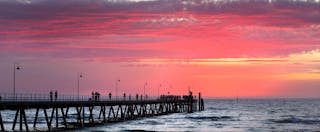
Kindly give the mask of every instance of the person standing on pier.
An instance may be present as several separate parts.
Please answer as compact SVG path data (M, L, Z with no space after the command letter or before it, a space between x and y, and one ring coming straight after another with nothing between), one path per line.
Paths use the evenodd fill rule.
M125 101L126 99L126 94L124 92L123 97Z
M110 91L109 96L110 101L111 99L111 97L112 95Z
M100 93L98 92L96 92L94 93L95 101L99 101L100 95Z
M137 94L136 94L136 98L137 102L138 100L139 95Z
M94 97L94 92L92 90L92 97L91 97L93 101Z
M55 101L57 101L58 93L56 89L55 93L54 97L55 95Z
M94 94L94 100L97 101L98 97L98 95L96 91Z
M53 93L51 89L50 94L50 100L52 103L53 99Z

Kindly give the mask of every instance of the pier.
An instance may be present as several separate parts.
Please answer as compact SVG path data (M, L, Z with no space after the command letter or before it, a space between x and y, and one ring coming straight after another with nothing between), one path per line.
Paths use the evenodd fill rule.
M46 124L46 131L50 131L58 129L80 128L92 125L130 120L146 117L164 115L172 113L191 112L204 110L204 103L199 92L198 99L190 93L191 94L183 96L167 95L162 95L159 97L142 98L137 95L134 99L123 97L122 99L118 98L113 99L111 98L90 98L90 96L85 96L75 98L71 96L63 96L53 99L48 95L28 95L20 94L12 96L5 95L1 95L0 106L0 121L1 131L7 131L4 126L3 115L1 115L4 110L9 110L15 112L15 116L12 119L12 125L11 130L16 131L30 131L30 127L37 131L37 126L39 115L43 114ZM76 115L70 115L70 109L76 111ZM27 118L32 118L34 122L28 122ZM31 114L29 110L33 110ZM15 126L19 125L18 128Z

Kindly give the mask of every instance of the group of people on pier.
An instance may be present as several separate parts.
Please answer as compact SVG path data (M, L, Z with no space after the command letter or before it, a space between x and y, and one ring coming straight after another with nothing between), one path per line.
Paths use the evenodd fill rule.
M98 92L92 92L92 97L88 99L90 100L99 101L100 99L100 93Z
M54 101L52 100L56 101L58 97L58 94L57 90L53 90L55 91L51 90L49 94L50 98L50 101ZM54 93L54 97L53 99L53 95Z
M187 100L192 97L189 97L192 96L192 93L190 93L190 95L189 96L184 96L170 95L160 95L159 99L162 100L180 100L182 99ZM49 95L50 97L50 101L57 101L58 97L58 91L56 90L51 90ZM92 92L91 94L91 98L89 98L89 101L100 101L100 95L102 95L98 92ZM146 100L148 99L148 95L143 96L141 93L141 95L137 94L135 96L137 101L138 101L140 97L140 100ZM108 95L110 101L111 99L112 101L112 95L111 91ZM123 100L126 100L126 96L127 97L126 93L123 93ZM128 99L131 100L131 95L130 96L129 94ZM0 99L1 101L1 96Z

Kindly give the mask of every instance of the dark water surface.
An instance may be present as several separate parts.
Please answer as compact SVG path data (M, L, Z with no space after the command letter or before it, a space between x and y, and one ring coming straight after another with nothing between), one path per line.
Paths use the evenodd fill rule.
M233 99L207 99L205 102L205 111L190 113L179 113L155 117L143 118L136 120L128 121L117 123L100 125L76 130L74 131L129 131L134 130L157 131L320 131L320 99L240 99L237 101ZM4 119L6 129L10 130L14 116L14 111L2 111L2 115ZM34 110L28 110L28 120L33 123ZM38 127L43 127L45 131L46 126L44 118L40 117ZM74 111L70 110L71 116L76 116ZM99 111L95 111L96 117ZM30 122L29 126L32 126ZM40 116L44 114L40 114Z
M181 113L162 116L157 117L125 122L120 123L89 128L84 129L84 131L112 131L135 130L158 131L320 131L320 99L248 99L232 100L212 99L204 101L206 106L205 111L192 113Z

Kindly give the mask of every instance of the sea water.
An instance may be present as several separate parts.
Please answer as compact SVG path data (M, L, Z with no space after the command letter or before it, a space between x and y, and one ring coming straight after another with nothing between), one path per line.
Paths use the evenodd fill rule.
M147 131L320 131L320 99L241 99L237 100L233 99L205 99L205 110L203 111L191 113L178 113L160 116L144 118L116 123L108 123L100 125L73 130L71 131L134 131L138 130ZM1 111L3 118L5 121L5 126L7 130L11 128L15 112L6 110L7 111ZM37 125L37 130L45 130L46 128L45 120L41 113L40 114L39 122ZM34 117L35 110L27 110L27 113L29 124L31 128ZM71 109L69 112L71 117L74 116L71 120L75 121L76 117L75 110ZM96 117L99 115L98 110L94 111ZM51 113L49 109L47 113Z

